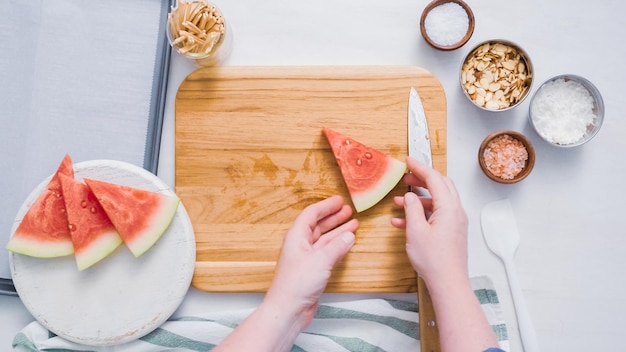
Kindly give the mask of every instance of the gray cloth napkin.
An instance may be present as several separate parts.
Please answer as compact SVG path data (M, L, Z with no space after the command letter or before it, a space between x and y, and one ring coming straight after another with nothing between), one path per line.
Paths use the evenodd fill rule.
M292 351L342 351L371 352L392 351L396 352L409 351L419 351L419 315L417 302L411 302L387 299L366 299L362 300L321 304L311 324L296 340ZM14 351L42 351L46 350L116 352L207 351L212 349L244 319L251 313L251 309L218 312L200 312L195 316L187 316L170 319L152 332L136 340L116 346L90 347L68 341L50 332L37 322L31 323L15 336L13 344ZM497 337L500 349L509 350L509 344L506 325L503 319L497 294L491 280L485 276L472 278L472 287Z

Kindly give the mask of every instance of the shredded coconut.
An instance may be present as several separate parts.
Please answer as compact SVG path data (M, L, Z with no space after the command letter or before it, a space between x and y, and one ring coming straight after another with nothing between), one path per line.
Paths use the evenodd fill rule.
M469 18L467 13L463 7L458 4L452 2L448 2L434 7L426 16L424 23L427 35L431 40L440 45L447 46L455 44L461 41L467 32L469 25Z
M595 122L596 116L593 110L594 106L594 100L589 91L581 83L561 78L545 84L535 95L531 108L532 121L538 133L547 140L553 143L564 145L578 142L583 138L589 129Z
M517 139L507 134L495 138L488 143L483 153L485 164L489 172L495 176L504 179L513 179L523 170L528 159L528 152L523 144Z

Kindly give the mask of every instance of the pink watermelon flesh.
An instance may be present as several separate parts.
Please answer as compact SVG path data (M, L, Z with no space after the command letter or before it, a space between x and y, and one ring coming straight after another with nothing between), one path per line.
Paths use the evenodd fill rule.
M60 177L66 204L68 222L75 253L76 262L79 270L83 270L93 265L106 257L114 251L122 242L121 237L91 191L85 184L74 179L64 176Z
M155 244L169 226L175 215L180 201L178 197L111 183L89 179L84 180L95 195L122 238L124 242L135 256L139 257Z
M74 173L70 156L66 155L48 184L46 188L31 206L16 229L6 248L11 251L29 256L47 258L71 255L74 251L68 224L64 199L59 177L64 175L73 179Z
M350 195L356 211L361 212L370 208L379 202L395 187L406 171L406 164L383 153L328 128L322 129L330 145Z

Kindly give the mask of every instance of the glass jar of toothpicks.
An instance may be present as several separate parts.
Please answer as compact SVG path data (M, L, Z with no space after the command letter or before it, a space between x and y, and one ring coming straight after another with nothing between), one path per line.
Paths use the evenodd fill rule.
M230 28L221 12L216 6L205 0L178 0L168 15L167 35L170 45L179 53L185 57L193 60L203 66L211 66L223 62L230 54L232 43L232 34Z

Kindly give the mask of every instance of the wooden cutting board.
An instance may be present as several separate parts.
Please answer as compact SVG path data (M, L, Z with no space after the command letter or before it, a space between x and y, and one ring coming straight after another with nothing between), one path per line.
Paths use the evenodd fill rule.
M415 87L421 96L429 123L435 169L446 174L446 98L440 82L426 70L412 66L315 67L223 67L201 68L189 75L181 84L175 101L175 189L189 213L196 235L197 259L192 285L201 290L216 292L263 292L269 287L284 235L297 215L308 205L338 193L350 204L350 199L333 155L321 131L326 126L404 161L407 154L407 105L410 87ZM360 222L355 245L333 272L326 292L413 292L417 290L416 275L406 255L404 232L390 226L390 217L404 214L393 206L392 197L405 194L407 186L401 183L375 207L355 215Z

